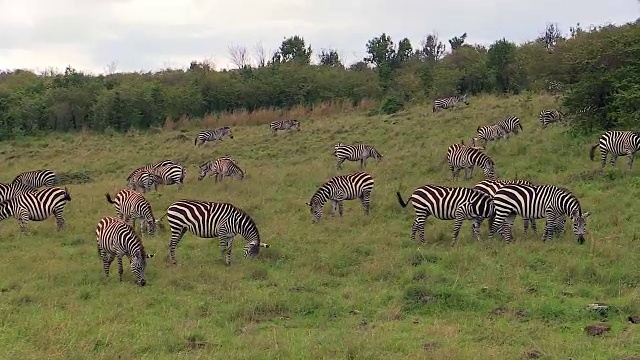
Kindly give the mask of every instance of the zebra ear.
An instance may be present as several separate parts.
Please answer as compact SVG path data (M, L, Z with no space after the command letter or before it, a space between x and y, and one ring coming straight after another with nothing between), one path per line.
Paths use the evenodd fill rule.
M586 218L590 216L591 214L591 212L584 212L582 215L583 218Z
M305 202L305 205L310 206L312 205L308 202Z
M156 255L154 254L147 254L146 257L148 258L152 258Z

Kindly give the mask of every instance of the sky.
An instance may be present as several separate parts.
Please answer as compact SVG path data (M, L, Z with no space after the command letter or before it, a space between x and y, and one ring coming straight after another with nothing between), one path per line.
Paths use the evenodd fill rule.
M622 24L640 18L640 2L636 0L458 0L451 1L418 0L315 0L245 0L239 1L190 0L0 0L0 70L21 68L42 71L51 68L62 70L69 65L78 70L96 74L108 71L154 71L166 68L187 68L192 60L212 62L217 69L234 67L229 60L229 45L246 46L249 55L254 55L256 44L260 43L269 54L276 50L285 37L301 35L314 51L314 56L323 48L336 49L345 63L352 64L366 56L366 42L384 32L396 42L407 36L416 48L425 35L436 32L449 49L447 40L467 32L467 43L489 44L503 37L516 43L536 39L549 21L556 23L565 34L578 22L584 27L609 23Z

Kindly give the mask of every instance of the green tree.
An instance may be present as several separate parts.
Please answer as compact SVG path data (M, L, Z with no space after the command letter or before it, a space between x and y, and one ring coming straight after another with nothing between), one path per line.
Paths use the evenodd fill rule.
M344 67L341 61L337 51L332 49L322 49L318 56L320 65L327 66L340 67Z
M290 62L297 62L303 64L310 64L312 52L311 46L306 47L305 41L302 36L296 35L285 39L284 39L279 48L274 54L271 60L271 64L276 64Z
M515 44L510 42L504 38L493 43L487 52L487 66L494 73L496 89L501 93L512 92L517 92L519 87L516 68L515 64L517 48Z

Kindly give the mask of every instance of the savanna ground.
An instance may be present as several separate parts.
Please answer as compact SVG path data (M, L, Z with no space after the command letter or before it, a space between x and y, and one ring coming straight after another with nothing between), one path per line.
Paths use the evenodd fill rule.
M536 116L541 109L555 105L553 97L519 97L501 99L490 97L471 98L471 106L431 115L430 103L392 116L343 115L308 121L302 118L302 131L272 137L266 124L234 126L234 138L193 150L195 128L122 135L60 134L1 143L3 171L0 181L8 182L21 171L46 167L62 174L91 177L87 184L67 184L73 199L66 207L67 228L57 234L53 220L29 223L31 234L21 234L16 219L1 222L0 303L0 356L6 359L217 358L250 359L298 358L357 359L512 359L525 357L526 351L538 350L545 359L611 359L640 354L640 326L627 323L627 316L640 313L638 226L639 165L626 174L622 157L616 169L598 173L599 161L589 162L588 150L598 137L571 138L558 123L542 131ZM483 241L472 239L468 222L464 224L457 247L449 248L453 222L428 219L425 245L409 241L413 207L400 208L395 193L398 189L406 200L414 188L427 183L452 185L445 155L448 144L464 139L467 144L479 124L489 124L512 114L520 117L525 131L506 142L490 143L487 147L501 178L521 178L568 187L578 196L585 211L591 211L586 244L578 245L569 227L565 236L543 244L540 238L545 221L538 220L539 234L522 235L522 218L515 221L516 242L508 245L487 238L486 222L482 226ZM169 231L143 237L147 251L157 254L148 264L146 288L136 287L126 261L123 283L118 282L115 262L110 279L105 279L96 249L94 229L100 217L114 214L113 206L106 202L103 193L119 191L133 168L167 158L182 162L188 169L184 190L169 185L147 195L158 218L170 203L182 197L233 203L247 211L257 222L264 242L271 244L254 261L241 258L242 237L236 237L231 267L224 267L217 241L186 235L176 250L178 266L167 264ZM330 217L328 204L321 222L313 225L306 202L327 177L359 170L357 163L346 162L341 171L336 170L331 146L338 141L372 143L386 156L381 163L370 162L367 169L375 178L371 216L364 216L358 200L345 202L344 218ZM220 155L232 155L247 172L245 180L226 179L216 185L211 177L197 182L197 165ZM583 327L605 319L613 328L601 337L587 336ZM612 307L604 316L585 309L587 303L604 302ZM483 178L478 168L472 181L460 180L459 185L472 186Z

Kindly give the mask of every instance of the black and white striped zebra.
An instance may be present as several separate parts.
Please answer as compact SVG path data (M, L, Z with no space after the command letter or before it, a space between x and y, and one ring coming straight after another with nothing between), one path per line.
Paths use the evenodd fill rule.
M469 146L460 143L450 145L447 151L447 160L453 176L453 180L458 180L460 169L464 169L464 179L471 179L473 174L473 170L475 166L481 167L486 178L492 180L496 180L495 165L494 161L481 149L482 148Z
M67 201L71 201L71 197L67 188L51 187L46 187L31 193L25 193L7 201L0 203L0 221L10 217L15 217L19 222L21 231L25 231L28 221L42 221L53 215L56 220L56 227L57 231L61 230L65 223L63 212Z
M299 120L277 120L279 121L274 121L270 123L270 131L271 129L273 135L275 136L277 131L280 130L288 130L290 131L294 129L297 129L297 131L300 131L300 124Z
M182 189L184 185L184 180L186 176L186 171L185 167L180 164L167 164L154 169L154 173L159 176L162 180L162 185L170 185L177 184L178 189Z
M177 263L175 259L175 248L184 235L188 231L201 238L211 238L218 237L224 258L225 265L231 265L231 251L234 237L239 234L245 238L246 243L243 250L244 258L257 256L261 247L269 247L267 243L262 243L256 223L248 214L241 209L229 203L217 203L205 201L183 199L172 203L168 208L166 214L171 231L171 237L169 249L169 259L173 264Z
M357 172L351 174L332 177L317 189L317 190L306 205L310 207L310 211L313 217L312 223L318 222L322 215L324 205L328 200L332 200L332 214L335 214L336 208L342 218L343 214L343 201L347 200L360 199L365 214L368 215L370 210L370 199L372 190L374 186L374 179L370 174L363 172Z
M449 187L428 184L415 189L409 199L405 203L400 193L396 192L399 203L402 207L406 207L410 201L413 205L416 215L411 231L411 240L415 242L415 234L419 233L421 242L425 243L425 223L427 219L431 215L438 219L445 220L455 220L452 245L456 244L460 229L464 220L472 220L472 232L479 241L480 237L479 229L483 219L494 217L494 207L492 197L480 191L464 187Z
M379 162L381 161L383 157L378 150L371 146L359 143L354 145L348 145L341 143L334 144L334 155L337 161L337 170L342 168L342 164L345 160L354 161L360 161L360 168L366 167L366 160L371 157Z
M223 177L235 177L239 179L243 179L245 175L242 169L238 166L236 161L229 157L221 157L203 164L200 167L200 172L197 180L201 180L208 174L215 177L215 182L221 181Z
M504 128L500 125L496 124L484 126L477 126L477 135L472 139L472 143L474 147L476 145L476 141L483 140L483 146L487 146L485 145L490 141L499 140L500 138L507 139L507 134Z
M222 141L224 136L229 136L229 138L233 139L233 135L230 126L225 126L220 128L214 129L209 129L199 132L195 139L194 144L196 146L203 145L205 142Z
M434 100L432 108L432 112L436 112L436 110L444 109L448 109L458 105L460 103L464 103L469 106L469 101L466 94L461 96L456 96L441 98Z
M502 127L506 133L506 135L505 139L507 139L508 141L509 134L514 133L512 134L517 135L519 131L523 131L523 128L518 117L514 116L509 116L495 124Z
M45 169L24 172L18 175L13 179L12 183L21 183L29 186L35 188L39 188L45 186L52 186L56 184L57 180L57 176L52 170Z
M142 193L146 193L150 191L153 186L156 192L158 189L158 185L164 183L161 177L153 172L155 170L144 170L139 172L138 172L129 179L127 184L127 188L136 191L141 191Z
M583 213L579 200L569 190L551 185L517 185L513 184L501 187L493 197L496 210L496 215L493 221L491 232L493 234L500 231L504 240L508 242L512 241L512 227L516 214L528 219L535 219L546 218L546 222L543 237L544 241L550 240L554 234L562 232L565 226L566 216L570 217L573 222L573 231L580 245L585 241L586 218L590 215L588 211Z
M138 187L146 188L146 191L150 190L150 185L147 189L147 185L149 184L154 185L153 182L163 180L160 178L152 179L153 181L147 179L151 176L145 175L146 179L140 179L142 173L147 172L153 174L156 172L154 170L160 167L168 165L180 165L172 160L163 160L156 163L143 166L136 169L127 177L127 187L131 189L137 190ZM156 183L156 191L158 183Z
M554 94L563 92L564 88L563 84L557 81L549 81L548 84L547 89L550 93Z
M150 184L154 185L157 191L157 184L166 185L178 184L178 188L182 189L187 170L180 164L167 159L158 163L144 166L137 169L132 172L127 179L127 187L134 190L143 189L143 192L150 190ZM144 174L148 173L152 175Z
M96 229L96 236L98 253L102 261L103 267L106 277L109 276L110 267L114 259L117 259L119 280L122 281L123 273L123 267L122 258L125 256L129 257L131 270L139 286L146 286L146 280L145 272L148 258L152 258L155 254L147 254L141 240L132 227L121 219L114 217L108 216L102 218L98 223Z
M141 232L146 230L149 235L154 235L156 230L156 220L153 214L152 208L150 204L143 195L135 191L128 189L123 189L116 194L113 200L108 192L105 194L106 200L110 203L114 205L117 216L127 223L130 219L132 222L132 226L135 230L135 221L140 218L141 226Z
M548 124L561 121L564 114L563 114L559 111L555 109L545 109L540 112L539 116L539 120L541 123L543 128L547 128Z
M14 198L19 195L27 193L33 193L37 191L37 188L32 187L21 182L13 182L8 184L0 183L0 202L7 201Z
M595 157L595 148L599 146L601 157L601 170L605 167L608 154L611 153L611 158L610 160L611 166L615 166L618 156L627 156L628 170L631 170L635 155L635 154L640 148L640 132L634 131L606 131L601 136L598 143L591 147L589 155L591 161L593 161Z

